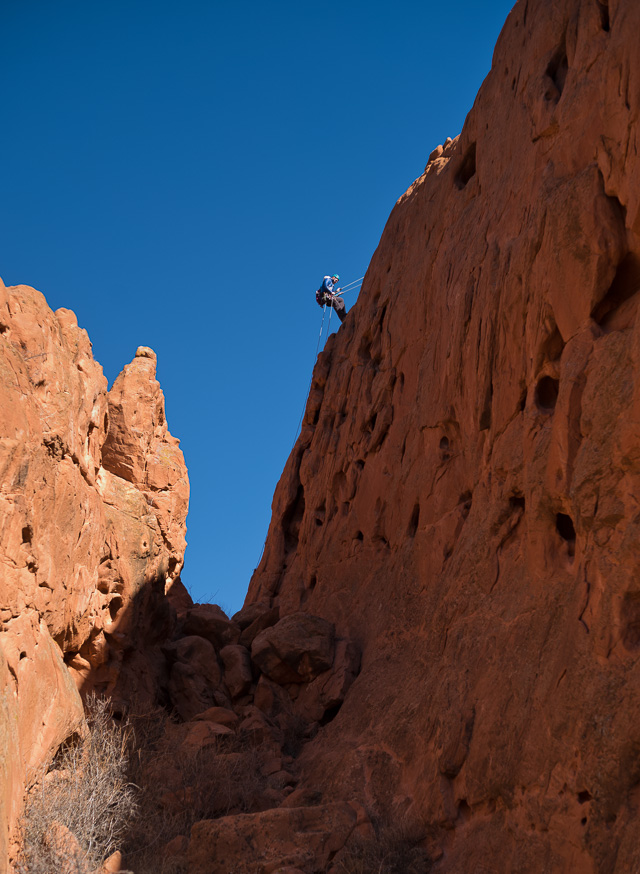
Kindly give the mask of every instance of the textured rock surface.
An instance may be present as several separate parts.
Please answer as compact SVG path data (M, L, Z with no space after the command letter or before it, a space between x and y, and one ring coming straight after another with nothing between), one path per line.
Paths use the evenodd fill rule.
M345 802L318 807L282 808L261 813L227 817L214 821L203 821L194 826L188 854L189 874L227 874L235 866L240 870L273 871L281 866L298 867L304 871L324 870L330 858L342 847L357 824L357 811Z
M279 607L281 617L304 609L334 623L338 637L353 638L362 648L362 670L336 717L305 747L303 776L334 798L360 796L371 809L420 821L437 846L435 871L497 870L611 872L639 867L640 605L638 566L640 471L640 164L638 153L640 97L640 5L634 0L519 0L499 39L492 68L459 137L434 151L424 173L397 203L367 273L359 300L318 361L300 437L278 485L265 553L247 598Z
M6 288L0 285L0 602L0 859L6 859L8 834L20 812L24 786L38 777L43 765L63 741L83 727L83 709L76 685L115 695L125 685L128 694L152 695L157 669L150 646L171 624L171 613L163 593L178 577L183 558L188 482L182 454L165 426L162 393L155 379L155 355L145 348L125 370L109 394L101 367L93 360L90 341L69 310L50 311L42 294L25 286Z

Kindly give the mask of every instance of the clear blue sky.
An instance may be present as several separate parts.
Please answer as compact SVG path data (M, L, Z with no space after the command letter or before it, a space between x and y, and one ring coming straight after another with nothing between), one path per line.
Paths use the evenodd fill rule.
M117 0L3 0L0 6L2 42L2 96L0 274L7 285L25 283L42 290L52 308L70 307L87 330L110 384L141 344L155 348L170 429L181 441L192 483L184 580L195 600L214 600L230 613L240 608L266 534L274 489L289 453L306 395L322 316L313 295L325 272L339 272L344 283L363 275L396 199L420 175L433 148L459 131L490 64L495 42L512 0L439 2L305 2Z

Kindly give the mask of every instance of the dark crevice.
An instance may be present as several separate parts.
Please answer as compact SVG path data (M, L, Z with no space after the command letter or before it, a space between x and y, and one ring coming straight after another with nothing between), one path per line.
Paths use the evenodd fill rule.
M482 431L491 429L492 413L493 387L493 382L492 378L489 382L485 395L484 403L479 422L479 430Z
M362 531L357 531L353 539L362 542L364 538L363 535Z
M283 515L282 525L285 541L285 548L287 552L291 551L296 548L298 541L300 528L305 510L304 488L301 483L297 490L295 497Z
M458 804L458 816L463 822L467 822L471 816L471 809L466 799L461 799Z
M470 145L465 154L459 169L455 177L455 184L458 190L463 190L476 173L476 144L475 142Z
M320 726L325 726L333 720L337 716L339 711L341 707L341 702L332 707L327 709L322 717L319 722Z
M545 99L549 101L558 102L563 92L568 72L568 61L564 37L562 43L557 49L547 67L546 74L551 81L550 86L545 95Z
M22 544L31 544L33 536L33 531L32 526L28 525L22 528Z
M521 393L518 408L520 412L524 412L526 408L527 394L527 390L525 386Z
M635 652L640 649L640 591L631 591L626 593L623 599L621 607L620 619L622 630L622 642L624 647L630 652Z
M559 330L556 325L551 332L542 343L540 349L540 365L547 362L552 362L557 360L561 357L565 344Z
M609 4L608 0L598 0L598 7L600 16L601 26L602 30L606 32L610 32L610 19Z
M581 805L592 800L592 795L588 790L584 790L579 792L577 796L578 802Z
M468 516L470 512L472 505L472 493L469 491L465 491L459 498L457 503L462 505L462 515L465 520Z
M538 382L535 389L535 403L539 410L546 412L554 410L557 402L559 391L559 383L558 379L548 376L544 376Z
M558 513L556 516L556 530L562 540L566 542L569 556L573 557L575 554L576 534L573 522L569 515L562 513Z
M417 532L419 523L420 511L420 506L418 502L414 506L407 531L407 536L413 538Z
M524 512L525 506L525 500L524 496L518 495L512 495L509 500L510 506L512 510L522 509Z
M604 297L593 310L592 317L602 328L606 329L612 325L614 314L628 301L640 291L640 259L636 254L629 252L618 266L612 284Z

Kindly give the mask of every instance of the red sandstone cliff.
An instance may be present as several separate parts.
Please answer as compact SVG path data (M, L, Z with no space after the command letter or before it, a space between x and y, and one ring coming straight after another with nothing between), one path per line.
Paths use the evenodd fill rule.
M230 620L214 605L193 605L179 583L188 488L182 455L167 430L153 352L142 347L109 392L85 333L66 309L51 313L38 291L0 286L0 856L19 813L24 789L63 740L83 728L79 688L94 688L119 700L159 701L174 716L142 772L158 789L161 809L192 808L191 828L163 837L162 852L190 874L352 872L362 846L381 843L381 822L410 827L406 872L625 872L639 869L640 589L637 577L640 485L640 166L638 148L640 6L633 0L519 0L504 27L491 70L459 137L434 151L423 174L396 205L368 271L359 300L318 361L301 435L277 487L269 538L244 609ZM225 798L198 802L226 773ZM187 785L183 761L200 768Z
M249 602L265 598L284 614L302 609L328 619L362 648L362 669L337 715L303 751L303 775L332 797L357 798L375 812L420 823L441 872L513 871L622 872L640 868L640 662L639 503L640 497L640 133L640 5L634 0L519 0L509 17L495 51L493 65L459 137L434 151L423 174L397 203L367 272L360 299L317 363L302 432L277 487L265 555L250 585Z
M152 643L166 635L171 616L164 592L177 581L183 560L188 481L182 453L166 428L163 396L155 376L155 353L142 346L108 393L101 367L93 360L90 341L69 310L50 311L41 293L23 286L8 289L0 282L0 870L4 870L8 837L20 815L24 788L37 778L61 743L83 727L83 709L78 690L94 689L117 698L123 686L127 696L154 698L158 659L153 654Z

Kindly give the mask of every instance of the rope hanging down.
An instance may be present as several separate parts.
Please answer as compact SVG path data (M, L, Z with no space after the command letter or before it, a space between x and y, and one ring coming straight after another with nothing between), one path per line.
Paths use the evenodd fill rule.
M301 426L309 394L313 379L313 368L301 413L292 444L292 451L295 445ZM356 291L360 287L364 276L350 283L333 296L339 296L345 293L345 291ZM326 303L323 307L323 313L320 330L316 347L314 362L317 360L320 344L322 337L324 323L327 307ZM328 323L327 338L329 336L332 311L333 307L330 307L330 314Z

